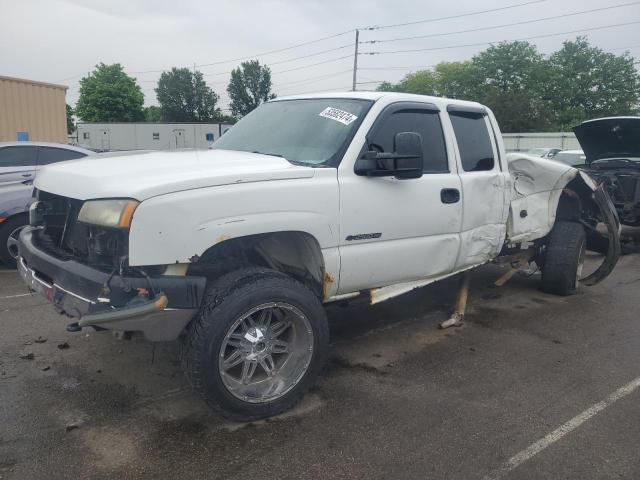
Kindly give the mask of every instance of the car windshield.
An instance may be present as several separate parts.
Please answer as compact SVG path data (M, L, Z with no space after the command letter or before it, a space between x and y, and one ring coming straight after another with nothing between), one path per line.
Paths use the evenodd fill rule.
M575 152L576 153L570 152L560 152L554 156L553 160L559 161L566 164L570 166L583 165L585 164L586 158L583 153Z
M319 99L287 100L267 102L243 118L214 143L210 148L252 152L280 156L293 163L309 165L335 165L372 103L368 100L323 98Z

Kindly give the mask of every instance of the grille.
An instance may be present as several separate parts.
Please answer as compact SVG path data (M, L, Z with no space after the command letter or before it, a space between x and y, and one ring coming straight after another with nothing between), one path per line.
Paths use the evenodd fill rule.
M76 260L96 268L106 271L112 271L121 267L126 261L128 249L128 232L120 229L90 225L78 221L78 215L83 203L79 200L40 191L37 198L45 206L44 223L44 228L39 231L37 237L40 247L59 258Z

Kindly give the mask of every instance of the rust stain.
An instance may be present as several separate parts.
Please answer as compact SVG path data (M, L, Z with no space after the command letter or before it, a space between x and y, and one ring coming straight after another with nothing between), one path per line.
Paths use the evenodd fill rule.
M216 239L216 243L220 243L230 239L233 237L224 234L220 234Z
M335 280L329 273L325 271L323 279L323 298L326 299L329 297L329 292L332 285L335 281Z

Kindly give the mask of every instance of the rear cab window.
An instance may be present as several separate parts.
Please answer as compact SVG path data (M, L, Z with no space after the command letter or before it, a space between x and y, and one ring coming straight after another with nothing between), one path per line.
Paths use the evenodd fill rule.
M450 105L447 109L453 128L460 156L460 160L463 171L467 172L490 171L494 169L496 162L494 147L492 139L492 133L489 129L486 116L486 111L482 108L466 107L459 107L455 105Z

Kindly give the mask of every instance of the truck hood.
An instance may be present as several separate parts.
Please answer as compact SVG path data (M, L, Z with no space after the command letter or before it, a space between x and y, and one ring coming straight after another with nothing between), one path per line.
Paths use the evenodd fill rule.
M197 151L160 152L104 158L94 157L63 162L45 167L37 174L35 185L39 190L81 200L104 198L131 198L141 201L156 196L191 189L239 183L313 177L314 168L294 165L282 158L247 152L220 150Z
M578 140L586 156L587 163L602 159L617 158L640 158L640 117L612 117L586 121L573 129Z

